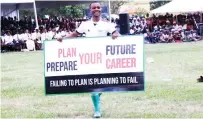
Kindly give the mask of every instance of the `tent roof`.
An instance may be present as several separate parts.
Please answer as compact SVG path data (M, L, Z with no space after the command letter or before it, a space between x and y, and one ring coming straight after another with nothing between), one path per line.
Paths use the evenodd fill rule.
M174 0L170 2L169 3L162 6L156 9L151 11L150 13L157 14L173 13L181 13L196 12L202 12L203 10L203 0Z
M36 0L0 0L0 3L5 4L13 4L26 3L32 3Z
M54 0L46 1L38 0L0 0L1 5L3 6L14 5L18 5L18 9L33 9L33 4L30 3L33 3L35 1L36 5L36 8L53 8L61 6L70 5L77 4L90 3L93 1L75 0L77 1L69 0L56 0L58 1Z
M88 4L92 2L93 1L83 1L79 0L75 1L71 0L67 0L59 1L61 0L55 1L54 0L48 1L42 1L38 0L40 1L36 1L36 7L39 8L52 8L62 6L70 5L77 4L81 4L88 3Z

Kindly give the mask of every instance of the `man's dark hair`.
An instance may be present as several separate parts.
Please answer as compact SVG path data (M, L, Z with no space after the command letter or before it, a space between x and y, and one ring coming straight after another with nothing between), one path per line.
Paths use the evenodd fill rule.
M97 1L93 1L95 2L90 3L89 7L91 10L91 5L94 3L99 3L101 6L101 3Z

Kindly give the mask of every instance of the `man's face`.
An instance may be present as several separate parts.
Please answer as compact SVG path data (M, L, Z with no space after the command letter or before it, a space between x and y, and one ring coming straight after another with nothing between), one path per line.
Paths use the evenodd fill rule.
M9 31L8 33L9 37L11 34Z
M101 7L100 3L92 3L91 6L91 12L94 17L99 17L101 14Z

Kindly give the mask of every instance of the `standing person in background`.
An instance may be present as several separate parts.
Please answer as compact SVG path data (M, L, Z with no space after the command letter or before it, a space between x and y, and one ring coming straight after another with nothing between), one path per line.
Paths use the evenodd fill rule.
M85 33L86 35L86 37L94 37L107 36L108 33L110 33L113 39L117 38L119 34L114 26L109 22L103 21L101 17L101 4L98 2L94 2L90 4L90 9L92 14L92 18L88 21L80 23L82 24L73 32L74 33L68 34L63 38L69 38L78 37L80 35ZM101 93L94 92L93 94L92 92L92 96L91 96L94 107L94 118L99 118L101 117L100 106L101 105L100 101L100 97ZM62 37L60 38L56 39L61 42L62 41Z

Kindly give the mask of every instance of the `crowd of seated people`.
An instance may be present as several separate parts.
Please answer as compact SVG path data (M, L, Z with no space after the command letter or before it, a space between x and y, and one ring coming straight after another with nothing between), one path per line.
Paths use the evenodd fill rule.
M39 27L37 28L34 20L30 17L26 17L18 21L16 17L12 18L10 17L6 18L1 16L1 38L0 36L1 44L1 51L22 51L23 49L34 50L39 50L43 49L43 40L56 39L64 35L72 32L79 26L81 22L88 19L68 19L64 17L56 17L45 19L38 18ZM129 34L131 35L140 34L144 34L146 43L165 43L181 41L196 41L201 39L201 37L197 35L197 30L195 26L194 19L198 23L200 22L199 18L199 13L197 14L190 14L186 16L182 15L178 15L178 24L174 20L174 16L169 14L164 15L166 16L153 17L149 19L142 16L134 15L130 18L129 22L130 29ZM119 19L112 19L111 23L114 23L116 28L117 28L119 32Z
M148 32L144 34L145 36L145 41L148 43L164 43L181 42L185 42L196 41L201 40L201 38L198 34L197 36L197 32L192 30L190 31L185 31L182 29L178 30L174 29L167 30L169 29L159 29L159 30L152 32Z
M130 20L130 24L132 24L130 27L130 33L131 35L140 34L144 34L146 43L164 43L188 41L195 41L200 40L203 38L197 34L197 30L196 23L200 23L200 13L196 13L194 14L188 14L187 16L183 15L178 15L178 24L174 19L173 15L166 14L165 16L161 16L155 17L155 16L149 19L146 19L143 17L136 16Z
M168 14L164 15L166 16L161 15L157 17L155 16L149 19L143 16L132 15L132 17L130 17L129 24L130 29L129 34L129 35L144 34L145 38L145 43L163 43L178 42L197 41L202 39L202 37L197 34L197 28L195 22L197 23L201 22L200 21L200 13L193 13L195 14L181 15L177 15L178 19L178 23L176 23L176 16L175 16ZM117 23L117 26L119 26L119 20L113 20L113 22ZM175 21L174 19L175 17Z
M193 26L195 26L195 22L198 23L202 22L200 21L201 19L201 14L202 14L202 20L203 18L203 13L197 13L189 14L183 14L175 15L166 13L165 15L158 15L160 16L152 15L154 16L150 18L152 25L152 27L156 26L158 24L162 26L163 25L167 24L168 22L172 23L175 22L179 23L183 25L187 24L187 28L190 29L198 30L196 29L197 28Z
M73 32L75 28L79 26L79 24L83 21L82 19L72 20L68 20L64 18L58 19L60 18L42 19L38 18L39 27L36 27L35 22L29 17L30 18L25 17L24 19L19 21L15 18L3 18L2 16L1 20L2 24L1 29L1 38L0 36L1 42L1 50L4 51L21 51L25 49L30 50L41 50L43 45L43 41L45 40L56 39L59 37L63 36L66 34Z
M136 16L132 16L130 19L130 35L138 34L142 34L146 33L147 27L147 22L145 18L143 17L145 16L140 16L134 15Z

